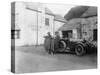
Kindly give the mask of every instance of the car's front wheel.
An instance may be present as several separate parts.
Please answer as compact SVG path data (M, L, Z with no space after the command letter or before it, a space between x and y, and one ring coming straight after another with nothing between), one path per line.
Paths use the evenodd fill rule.
M65 51L66 47L66 45L65 41L60 41L59 43L59 47L60 51L63 51L61 52Z
M75 50L76 55L81 56L85 54L86 52L83 46L79 44L80 45L76 45Z

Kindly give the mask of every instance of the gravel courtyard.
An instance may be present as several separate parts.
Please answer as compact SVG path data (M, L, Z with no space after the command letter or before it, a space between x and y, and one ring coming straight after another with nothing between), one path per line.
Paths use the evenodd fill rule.
M30 46L26 47L16 47L15 54L16 52L15 57L16 57L15 60L16 63L15 64L16 70L15 68L17 74L18 73L23 73L38 72L44 72L53 71L72 70L90 69L96 69L97 67L97 55L95 54L88 54L84 56L81 56L81 57L74 55L76 54L64 53L60 53L53 55L51 55L46 52L45 51L43 46Z

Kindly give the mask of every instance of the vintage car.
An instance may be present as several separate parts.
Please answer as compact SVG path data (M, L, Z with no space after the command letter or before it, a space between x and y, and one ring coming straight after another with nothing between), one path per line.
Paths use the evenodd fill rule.
M92 43L82 39L73 39L63 38L61 39L56 43L55 44L55 39L53 38L47 41L47 39L45 39L44 46L46 50L49 54L53 53L54 54L57 52L70 52L74 53L79 56L81 56L89 52L95 48L95 47ZM58 45L58 48L55 47L56 44ZM48 47L49 47L49 48L48 49Z

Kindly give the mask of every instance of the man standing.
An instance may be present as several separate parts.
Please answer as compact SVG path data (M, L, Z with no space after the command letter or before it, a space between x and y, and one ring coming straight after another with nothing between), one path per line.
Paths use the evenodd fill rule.
M50 54L51 54L51 41L52 37L49 31L47 34L47 36L45 36L44 46L46 51Z
M55 49L56 51L59 47L59 43L60 37L59 32L55 32L55 39L54 41L55 45L54 43Z

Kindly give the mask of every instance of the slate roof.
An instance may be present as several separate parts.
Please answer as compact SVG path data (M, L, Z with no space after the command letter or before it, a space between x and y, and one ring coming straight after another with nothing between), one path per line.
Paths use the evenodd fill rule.
M90 7L87 9L88 10L84 12L86 13L83 13L81 17L88 17L93 16L97 16L97 7Z
M69 30L76 29L76 26L77 28L79 23L83 24L87 24L88 22L83 18L75 18L77 19L72 19L70 20L60 28L59 29L60 31Z
M61 17L63 16L57 14L56 16L55 14L55 19L53 20L62 22L67 23L67 21L63 18L65 17Z
M79 23L82 25L84 24L89 25L93 25L97 24L97 17L95 15L94 17L86 18L87 19L83 18L75 18L70 20L60 28L58 30L62 31L66 30L70 30L75 29L77 28Z
M71 10L63 17L67 20L69 20L75 18L83 18L92 16L96 16L97 14L97 7L93 6L78 6L71 8Z

